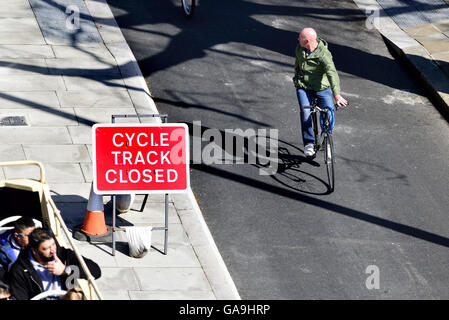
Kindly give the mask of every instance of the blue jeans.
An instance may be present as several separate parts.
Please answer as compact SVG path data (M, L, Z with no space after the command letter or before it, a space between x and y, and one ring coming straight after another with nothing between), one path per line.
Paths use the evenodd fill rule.
M317 91L301 89L297 88L296 91L298 100L300 107L300 115L301 121L302 135L304 146L311 143L314 143L314 139L315 141L312 125L312 118L311 114L310 109L304 109L304 106L309 106L312 104L314 97L318 98L318 105L323 108L327 106L333 109L333 98L332 93L330 88L321 91Z

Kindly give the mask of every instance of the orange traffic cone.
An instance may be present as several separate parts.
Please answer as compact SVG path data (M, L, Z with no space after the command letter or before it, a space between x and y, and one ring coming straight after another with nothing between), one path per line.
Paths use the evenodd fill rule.
M93 187L91 185L91 189L84 221L80 231L89 235L102 235L108 232L105 221L104 210L103 197L97 194L93 191Z
M75 226L73 230L73 238L74 238L80 241L99 242L104 242L111 241L112 237L112 228L106 226L105 220L103 200L102 196L95 193L93 189L93 184L92 184L86 211L84 221L82 225Z

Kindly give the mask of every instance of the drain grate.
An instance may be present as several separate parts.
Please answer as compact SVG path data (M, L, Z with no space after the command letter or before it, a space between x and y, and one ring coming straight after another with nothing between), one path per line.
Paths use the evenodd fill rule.
M24 116L1 116L0 119L0 126L28 126L28 125Z

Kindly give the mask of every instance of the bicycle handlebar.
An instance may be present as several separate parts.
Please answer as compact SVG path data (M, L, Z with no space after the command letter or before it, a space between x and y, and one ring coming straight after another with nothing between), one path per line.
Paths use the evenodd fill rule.
M302 108L306 109L310 109L314 110L315 109L321 112L323 112L326 110L322 108L317 105L313 105L311 106L305 106ZM335 111L343 110L344 108L349 107L349 103L348 102L346 106L341 106L335 105Z

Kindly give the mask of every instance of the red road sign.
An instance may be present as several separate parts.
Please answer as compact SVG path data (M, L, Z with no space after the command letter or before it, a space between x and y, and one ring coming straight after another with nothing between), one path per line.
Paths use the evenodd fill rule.
M188 128L186 124L95 124L92 129L93 182L94 190L97 194L120 194L139 193L143 194L154 193L178 193L186 191L190 186L189 171L189 141Z

